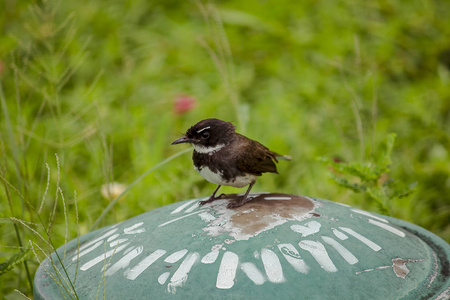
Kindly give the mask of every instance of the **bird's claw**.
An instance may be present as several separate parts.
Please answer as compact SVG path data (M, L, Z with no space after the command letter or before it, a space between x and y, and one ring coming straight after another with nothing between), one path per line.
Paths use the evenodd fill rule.
M202 206L208 203L212 203L211 202L216 200L221 199L225 196L227 195L223 193L222 194L216 197L212 196L207 200L199 201L199 206Z
M210 198L207 200L199 201L199 206L202 206L215 200L213 199L215 198Z
M227 206L228 209L231 209L239 207L243 205L244 204L239 201L235 202L230 202Z
M230 202L227 206L227 208L230 209L236 208L242 206L249 201L253 199L253 197L247 197L247 198L239 200L240 201L236 201Z

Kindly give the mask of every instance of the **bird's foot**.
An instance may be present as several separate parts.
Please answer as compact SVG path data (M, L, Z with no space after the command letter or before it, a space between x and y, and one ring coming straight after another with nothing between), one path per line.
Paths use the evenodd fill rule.
M216 197L215 198L213 194L208 200L199 201L199 205L202 206L208 203L210 203L216 200L223 198L223 197L227 195L225 194L222 193L222 194Z
M211 197L207 200L199 201L199 206L202 206L215 200L213 197Z
M246 197L248 198L244 198L238 201L230 202L227 206L228 209L231 209L236 208L242 206L249 201L253 199L253 197Z

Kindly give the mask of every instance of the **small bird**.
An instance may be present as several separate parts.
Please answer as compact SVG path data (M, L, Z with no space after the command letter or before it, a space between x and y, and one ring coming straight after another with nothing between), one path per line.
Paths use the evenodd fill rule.
M266 147L258 142L235 132L235 127L232 123L213 118L209 118L201 121L188 129L184 136L173 141L172 144L189 143L193 145L194 149L192 158L194 166L197 172L207 180L212 183L217 184L218 186L208 200L200 201L200 206L220 198L215 196L217 192L222 185L240 188L249 185L249 186L244 196L240 201L227 204L227 208L235 208L243 205L251 199L248 195L256 181L257 177L267 172L278 174L275 162L279 163L277 159L290 160L290 156L283 156L271 151Z

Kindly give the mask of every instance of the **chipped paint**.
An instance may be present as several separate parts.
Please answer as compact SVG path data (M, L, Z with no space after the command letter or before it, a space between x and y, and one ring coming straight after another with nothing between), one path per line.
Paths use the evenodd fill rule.
M395 275L400 278L405 279L408 274L409 274L410 270L407 268L406 263L416 262L420 262L425 260L423 259L409 259L396 258L392 259L392 265L390 266L381 266L364 270L354 273L358 275L366 272L370 272L375 270L379 270L392 268L394 272Z
M206 210L202 210L198 211L182 216L171 220L163 223L157 226L159 227L163 227L174 222L176 222L185 218L193 215L200 214L200 213L205 211Z
M116 238L120 236L120 234L118 233L116 234L115 234L111 236L107 239L107 242L110 242L116 239Z
M195 199L193 200L187 201L187 202L181 205L171 212L170 214L175 214L179 213L184 209L190 205L194 202L197 204L198 202L199 201Z
M184 213L189 213L200 207L199 202L195 202L195 203L185 210Z
M385 223L389 223L386 219L376 216L370 213L371 212L364 211L357 209L351 209L351 211L352 211L359 214L370 217L371 218L378 220Z
M437 256L435 252L436 251L432 251L433 259L433 264L432 271L431 271L429 276L427 279L429 282L427 286L427 288L431 288L430 287L436 278L438 273L439 268Z
M267 277L270 282L276 283L280 283L285 281L285 280L282 267L278 257L274 252L268 249L263 248L262 250L261 248L261 257Z
M91 247L84 250L80 252L76 255L72 257L72 261L75 261L86 254L92 251L104 243L103 241L98 241L97 243L91 246Z
M165 272L161 274L158 278L158 283L162 285L164 285L168 278L169 278L170 274L170 272Z
M375 270L379 270L383 269L392 268L392 266L378 266L380 267L366 269L362 271L361 271L356 272L354 273L358 275L366 272L370 272Z
M394 258L396 259L392 259L392 267L396 276L400 278L401 278L405 279L408 274L409 274L410 270L407 268L406 263L415 262L419 262L424 260L422 259L410 259Z
M171 278L167 288L168 291L173 294L176 293L177 288L182 287L187 280L188 278L188 274L194 264L198 259L200 255L196 252L192 253L189 253L180 266Z
M224 242L229 245L237 241L233 239L225 239Z
M201 262L205 264L211 264L215 262L216 261L219 254L219 252L217 249L216 251L212 251L208 253L202 258Z
M130 244L131 243L127 243L123 245L108 251L90 260L84 264L80 267L80 270L85 271L96 265L97 263L102 262L113 255L118 253L124 249L124 248Z
M199 217L203 220L201 221L208 222L212 221L216 219L217 218L213 216L213 215L208 212L203 212L199 214Z
M124 269L129 266L132 260L140 255L143 251L143 246L138 246L140 247L136 247L133 249L127 254L121 258L109 268L105 271L105 276L109 276L113 275L118 271L121 269Z
M323 244L322 243L310 240L303 240L299 242L300 249L301 248L309 252L321 267L323 269L328 272L337 272L338 270L330 258Z
M379 222L371 219L368 220L369 223L377 226L388 231L397 235L401 237L405 237L406 235L404 232L391 226L384 223Z
M283 197L279 196L281 197L264 197L264 200L270 200L268 201L273 200L279 201L282 200L292 200L292 197Z
M305 237L319 232L321 225L319 222L315 221L311 221L303 225L291 225L290 227L293 231L298 233L303 237Z
M141 227L143 224L143 222L140 222L138 223L126 228L124 228L124 234L137 234L145 232L145 228L138 228Z
M335 228L332 228L332 231L335 236L341 240L345 240L348 239L348 236L343 233Z
M237 268L238 266L239 256L232 252L228 251L224 253L221 261L217 277L216 283L216 287L220 289L229 289L233 287Z
M179 260L184 257L184 256L188 251L187 249L183 249L173 253L166 258L165 257L164 262L170 263L174 263L178 261Z
M119 244L123 243L129 240L127 239L117 239L119 240L115 240L108 245L112 248L118 245Z
M377 251L381 250L381 247L367 238L358 233L353 230L349 228L343 227L338 227L342 230L346 232L362 242L372 249L372 250Z
M224 243L220 243L222 244L217 244L211 247L211 251L217 251L223 248Z
M332 238L325 236L320 237L328 244L332 246L350 265L357 264L358 260L350 251L338 242Z
M152 264L162 256L166 253L166 250L159 249L149 255L142 260L135 266L133 268L129 269L124 272L125 277L130 280L134 280Z
M296 271L301 273L306 274L308 273L310 268L300 256L300 255L296 248L291 244L286 243L284 244L278 244L278 247L280 251L288 262Z
M203 207L209 207L218 218L210 222L203 230L209 235L214 237L226 234L238 241L243 240L247 240L261 233L274 228L289 221L302 221L313 216L309 213L314 211L316 204L309 198L297 196L292 196L290 201L283 201L275 203L275 201L265 201L266 193L255 197L244 206L233 209L227 209L224 203L228 203L227 199L222 200L218 200ZM271 194L271 198L278 197L277 194ZM277 206L276 212L274 212L273 205ZM227 197L232 198L232 194Z
M118 228L115 228L107 232L101 236L92 240L87 243L84 244L80 246L78 252L80 252L94 244L95 244L99 241L104 241L104 239L110 236L116 232L117 230L118 232Z
M450 287L447 288L447 289L437 296L434 300L446 300L450 299Z
M128 247L128 249L127 247L123 253L123 256L127 255L128 253L132 251L135 247Z
M71 261L81 260L79 271L94 271L110 278L119 274L129 280L135 280L145 272L151 273L155 282L166 287L164 291L175 294L189 281L189 273L200 266L207 267L217 275L215 288L224 290L234 288L237 282L245 285L249 283L257 286L287 282L301 279L292 275L311 277L311 271L320 267L322 274L346 271L345 266L355 268L370 255L375 254L359 243L363 243L375 252L382 249L377 243L387 238L400 240L407 236L404 231L382 218L369 213L352 208L348 209L347 217L353 213L355 218L365 221L371 232L379 235L363 235L355 231L360 229L345 225L345 216L338 218L328 217L326 211L315 212L322 204L306 197L292 195L259 193L250 195L253 199L244 206L233 209L227 209L226 204L243 196L243 194L230 195L200 207L196 199L187 201L167 213L168 218L155 224L140 222L128 224L122 228L117 225L108 228L70 254ZM193 252L188 242L184 249L159 249L153 244L150 251L146 250L149 246L139 245L138 233L144 237L158 229L161 235L168 225L180 228L187 222L185 218L201 223L197 232L186 232L185 236L202 242L206 247ZM408 278L410 271L407 264L425 260L394 258L391 266L378 266L355 272L358 274L391 268L396 276L403 279ZM249 249L239 252L234 249L240 249L242 242L256 237L261 238L271 237L269 241L257 249ZM430 287L436 280L439 269L437 255L433 252L434 261L432 270L428 276L426 284ZM281 241L285 236L275 233L279 228L295 241ZM364 254L352 253L355 248L367 249ZM87 259L87 254L96 252L93 258Z
M266 280L263 274L253 263L247 262L246 263L242 263L240 266L241 269L249 278L256 285L263 285Z

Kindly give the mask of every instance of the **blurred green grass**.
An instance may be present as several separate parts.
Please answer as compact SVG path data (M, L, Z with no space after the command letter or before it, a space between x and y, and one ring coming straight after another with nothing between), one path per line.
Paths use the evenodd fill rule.
M4 218L0 228L0 263L15 254L19 245L9 217L40 224L35 212L45 197L41 218L47 225L58 197L55 217L50 232L56 247L64 243L65 223L58 186L64 194L68 210L69 240L88 231L110 201L101 196L101 186L112 181L129 184L149 169L182 149L169 144L199 119L214 117L234 122L240 132L260 141L272 150L293 156L293 162L279 164L279 175L265 175L256 184L254 191L273 191L300 194L342 202L376 212L377 206L333 184L329 179L330 170L316 159L323 156L348 162L374 161L389 133L397 133L390 176L405 185L417 183L416 193L390 203L393 216L415 223L450 241L450 30L448 1L316 1L217 1L207 13L211 22L206 22L198 3L186 1L4 1L0 3L0 78L3 94L0 122L2 188L0 192L0 215ZM118 222L159 206L194 197L207 196L215 189L193 170L190 154L178 157L154 171L130 189L101 222L101 226ZM1 277L1 293L12 299L14 287L31 296L24 268L20 265ZM220 59L220 50L215 43L225 41L222 34L226 34L233 60L225 54L221 60L224 71L219 71L211 55L211 48ZM176 113L174 105L180 95L196 98L197 106L188 112ZM20 239L36 241L36 236L19 224ZM33 273L38 263L30 258L29 267ZM49 188L46 194L47 174L46 162L50 170ZM55 153L60 159L59 185ZM75 190L79 221L76 227ZM220 14L223 29L214 13ZM232 188L225 188L223 192L237 192Z

